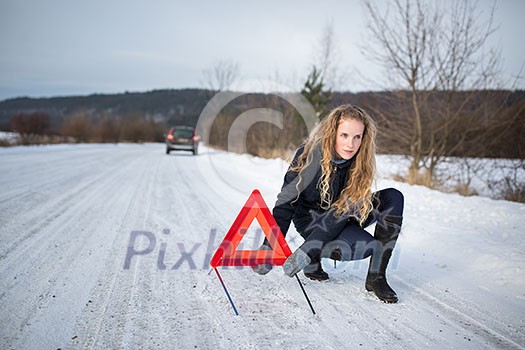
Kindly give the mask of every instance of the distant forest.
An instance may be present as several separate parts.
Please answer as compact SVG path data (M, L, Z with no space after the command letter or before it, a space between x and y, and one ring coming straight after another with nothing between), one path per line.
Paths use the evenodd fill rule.
M157 90L142 93L96 94L85 96L42 98L16 98L0 102L0 129L4 131L17 131L22 135L23 143L40 143L43 139L52 142L162 142L168 127L172 125L182 125L195 126L201 113L216 92L202 89L184 89L180 90ZM450 127L446 134L438 134L447 139L445 154L455 156L525 158L525 91L476 91L474 99L471 92L456 92L451 100L450 94L433 92L427 104L428 123L437 123L447 129L447 117L433 112L446 103L465 103L461 110L465 117ZM281 111L285 117L284 130L265 123L259 123L250 128L247 138L247 151L252 154L265 157L277 156L287 152L300 144L306 136L306 129L292 106L286 101L274 94L250 93L241 96L231 102L223 109L211 128L209 138L211 146L227 149L227 136L234 119L244 112L254 108L268 108ZM405 91L352 93L348 92L333 92L328 104L329 108L348 103L365 107L377 121L380 131L378 142L379 151L383 153L409 154L406 144L395 140L411 133L404 127L403 121L410 118L410 93ZM483 111L478 109L483 104Z

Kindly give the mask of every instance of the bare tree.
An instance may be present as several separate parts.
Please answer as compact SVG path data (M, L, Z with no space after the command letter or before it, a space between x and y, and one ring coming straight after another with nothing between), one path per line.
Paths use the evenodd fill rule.
M315 48L316 54L314 64L319 70L322 78L329 88L333 88L337 85L338 69L338 59L337 61L338 51L334 36L334 31L333 22L331 21L326 23L323 29L322 34L317 43Z
M19 133L21 140L23 144L27 144L31 142L42 142L42 136L47 134L50 128L50 117L47 113L39 112L33 112L35 113L27 114L21 113L16 115L12 117L10 122L13 130Z
M203 71L204 79L204 83L209 89L217 91L222 91L230 86L239 79L240 73L240 66L237 62L230 60L220 60L215 62L211 68Z
M73 137L77 143L89 142L91 138L92 132L92 122L87 113L83 111L79 111L65 119L63 123L60 128L60 132L62 136L66 136Z
M388 88L394 88L395 93L387 95L395 100L404 116L393 116L383 110L380 118L388 128L381 136L402 143L409 151L411 162L407 180L412 183L421 183L431 186L436 166L444 156L466 147L473 138L484 137L490 126L491 132L507 127L511 124L496 125L491 120L504 105L505 97L491 92L487 88L497 88L501 56L499 51L487 48L487 40L497 29L492 22L494 7L490 8L489 21L481 22L481 14L474 4L467 0L444 3L450 7L445 9L443 4L421 0L394 0L393 7L381 12L373 0L363 0L364 7L368 15L368 28L375 45L367 45L367 55L385 68ZM457 132L459 127L464 131L458 139Z

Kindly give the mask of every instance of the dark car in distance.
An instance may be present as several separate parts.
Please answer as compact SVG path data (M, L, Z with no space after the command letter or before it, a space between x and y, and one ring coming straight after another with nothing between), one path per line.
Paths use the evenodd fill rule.
M199 154L198 153L199 137L196 132L195 128L186 126L173 126L169 131L166 137L166 154L168 154L173 150L182 150L191 151L195 155Z

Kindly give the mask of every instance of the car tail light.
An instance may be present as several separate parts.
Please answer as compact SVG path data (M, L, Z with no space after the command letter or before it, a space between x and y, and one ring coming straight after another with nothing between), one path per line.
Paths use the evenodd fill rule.
M197 142L198 140L199 142L199 136L195 135L194 137L193 135L193 141Z
M167 137L167 139L171 141L172 139L173 141L173 137L174 138L172 134L169 134Z

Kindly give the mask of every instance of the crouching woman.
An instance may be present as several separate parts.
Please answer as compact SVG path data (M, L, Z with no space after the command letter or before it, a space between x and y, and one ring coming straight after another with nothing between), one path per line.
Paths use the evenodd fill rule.
M285 236L292 221L305 241L286 261L283 267L286 274L291 277L303 270L306 277L316 280L327 280L330 276L322 269L321 258L326 257L345 261L362 259L370 257L370 263L365 285L367 290L373 292L380 300L391 303L397 302L398 298L395 292L389 285L386 278L386 270L399 234L402 222L404 199L400 191L391 188L372 193L371 189L375 175L375 145L376 127L372 118L361 108L351 105L344 105L334 109L312 132L304 146L298 149L287 172L273 212L274 218ZM266 274L271 267L267 265L261 265L254 268L257 273ZM377 221L373 236L363 229Z

